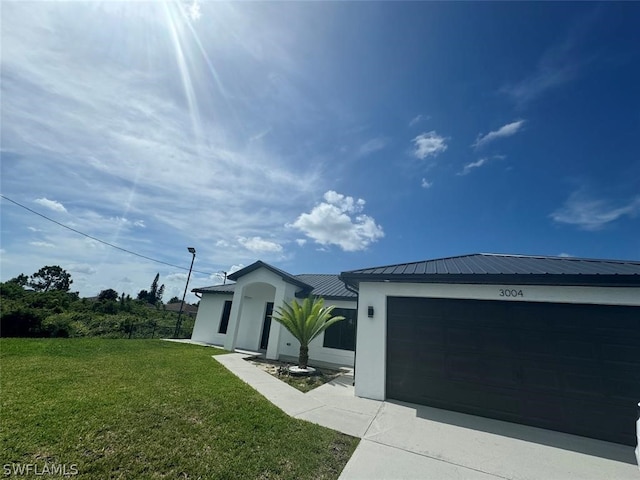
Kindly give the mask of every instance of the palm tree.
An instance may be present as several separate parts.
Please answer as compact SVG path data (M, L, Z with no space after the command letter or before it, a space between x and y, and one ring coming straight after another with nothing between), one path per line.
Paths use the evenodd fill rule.
M345 318L342 316L331 316L332 312L335 306L324 307L324 300L320 297L308 296L301 305L294 299L289 303L285 302L282 306L277 308L275 313L272 318L284 326L300 343L300 350L298 363L299 369L306 369L308 365L308 348L310 342L329 327Z

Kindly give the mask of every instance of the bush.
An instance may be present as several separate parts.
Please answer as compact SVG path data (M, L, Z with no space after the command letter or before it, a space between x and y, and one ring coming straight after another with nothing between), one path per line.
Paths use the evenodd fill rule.
M66 312L48 316L45 320L42 321L41 328L44 335L55 337L80 337L88 335L88 329L85 323L85 319L83 315L71 312Z

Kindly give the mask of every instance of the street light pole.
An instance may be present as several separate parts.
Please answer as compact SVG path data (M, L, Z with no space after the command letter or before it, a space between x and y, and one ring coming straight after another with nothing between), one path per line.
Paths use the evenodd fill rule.
M178 338L178 335L180 331L181 323L181 318L183 310L190 277L196 254L196 250L192 247L188 247L188 251L192 254L192 258L187 280L184 291L180 309L174 333L174 338Z

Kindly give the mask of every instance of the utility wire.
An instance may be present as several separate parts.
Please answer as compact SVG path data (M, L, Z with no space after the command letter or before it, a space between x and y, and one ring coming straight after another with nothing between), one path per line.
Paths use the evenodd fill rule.
M173 264L146 256L118 246L68 226L30 208L0 193L0 197L28 211L45 219L71 231L121 251L147 260L187 271L189 268ZM209 272L205 272L196 270L191 271L211 276L213 275L217 275L217 273L213 274Z

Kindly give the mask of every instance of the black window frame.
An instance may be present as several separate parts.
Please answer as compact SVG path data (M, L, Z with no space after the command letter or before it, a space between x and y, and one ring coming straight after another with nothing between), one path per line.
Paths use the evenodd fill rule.
M227 334L228 325L232 306L232 300L225 300L221 317L219 325L218 334Z
M355 351L356 337L357 313L357 309L345 308L335 308L332 313L333 316L344 316L345 319L332 325L324 332L323 347L328 348L351 351Z

